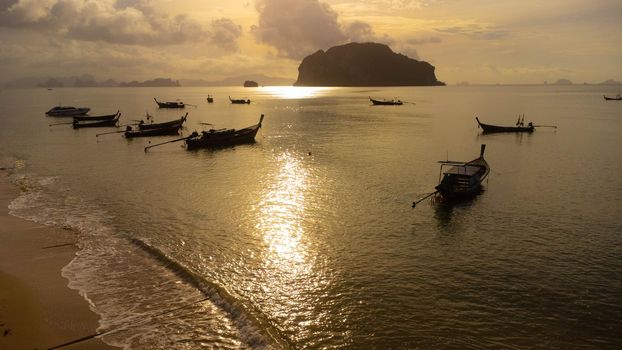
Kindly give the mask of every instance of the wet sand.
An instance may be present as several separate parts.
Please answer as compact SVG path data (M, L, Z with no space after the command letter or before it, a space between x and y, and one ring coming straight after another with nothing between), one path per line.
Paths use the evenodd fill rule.
M61 269L73 259L76 251L76 237L73 231L48 227L12 216L8 212L8 204L19 195L19 189L10 182L5 171L0 170L0 349L45 349L96 333L98 325L98 317L89 307L87 301L74 290L68 288L68 282L61 274ZM62 349L87 349L91 350L116 349L96 338L66 347Z

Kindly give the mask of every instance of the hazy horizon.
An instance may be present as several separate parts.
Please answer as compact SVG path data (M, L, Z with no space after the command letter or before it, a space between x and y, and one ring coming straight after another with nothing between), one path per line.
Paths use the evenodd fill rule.
M387 44L397 52L435 65L437 78L452 85L464 81L474 84L539 84L567 78L574 83L599 83L610 79L622 81L622 52L618 44L622 36L622 2L610 0L595 2L580 0L537 2L524 2L479 0L466 3L447 0L374 0L363 3L350 0L322 0L188 1L178 2L167 0L50 0L37 2L24 0L0 0L0 78L4 82L26 77L64 77L91 73L97 80L140 81L163 77L179 80L192 79L214 81L247 74L258 74L295 80L300 59L316 51L349 42L378 42Z

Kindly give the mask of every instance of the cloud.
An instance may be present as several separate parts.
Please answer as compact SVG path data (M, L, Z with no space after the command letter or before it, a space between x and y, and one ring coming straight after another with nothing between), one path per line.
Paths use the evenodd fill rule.
M315 0L256 0L256 9L259 13L258 25L252 26L251 32L259 42L267 44L276 48L281 56L292 58L300 58L322 48L345 42L347 38L338 21L338 15L328 4Z
M356 21L349 23L341 23L337 12L329 5L319 0L256 0L255 7L259 15L258 24L251 27L251 33L257 41L276 48L279 56L294 59L300 59L320 49L326 49L330 47L348 42L379 42L387 44L393 43L392 39L386 35L377 35L370 24L362 21Z
M344 27L344 32L350 41L357 42L376 42L383 43L389 45L393 44L394 40L386 35L378 36L375 33L371 25L365 22L359 21L354 21Z
M443 28L435 28L436 31L441 33L463 35L475 40L495 40L504 39L512 36L512 32L508 30L486 27L476 24L472 24L465 26L455 26Z
M50 35L83 41L105 42L115 44L146 46L175 45L195 41L199 41L214 45L225 51L234 51L238 50L237 41L242 33L241 28L228 19L220 19L204 24L185 15L172 15L161 13L146 0L26 0L9 1L3 0L4 7L0 7L0 26L36 31L46 35Z
M438 37L430 37L426 38L411 38L406 40L407 45L408 44L415 45L420 45L432 43L440 43L443 41Z

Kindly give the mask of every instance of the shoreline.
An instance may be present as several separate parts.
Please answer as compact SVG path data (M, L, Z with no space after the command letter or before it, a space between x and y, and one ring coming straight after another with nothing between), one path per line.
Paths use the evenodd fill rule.
M61 275L61 269L73 259L77 250L76 244L77 236L73 231L50 227L9 215L8 205L19 196L20 190L8 180L8 172L0 170L0 258L0 349L45 349L93 334L99 326L99 316L90 309L88 303L78 292L68 287L68 280ZM62 348L69 349L112 350L119 348L106 344L98 338Z

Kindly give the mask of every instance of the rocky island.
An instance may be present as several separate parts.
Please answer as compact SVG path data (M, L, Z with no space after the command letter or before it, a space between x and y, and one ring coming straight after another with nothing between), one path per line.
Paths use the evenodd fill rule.
M404 55L393 52L387 45L375 43L351 43L333 47L326 51L320 50L304 58L299 67L299 74L294 86L433 86L446 85L442 82L437 80L434 73L435 67L427 62L415 60Z

